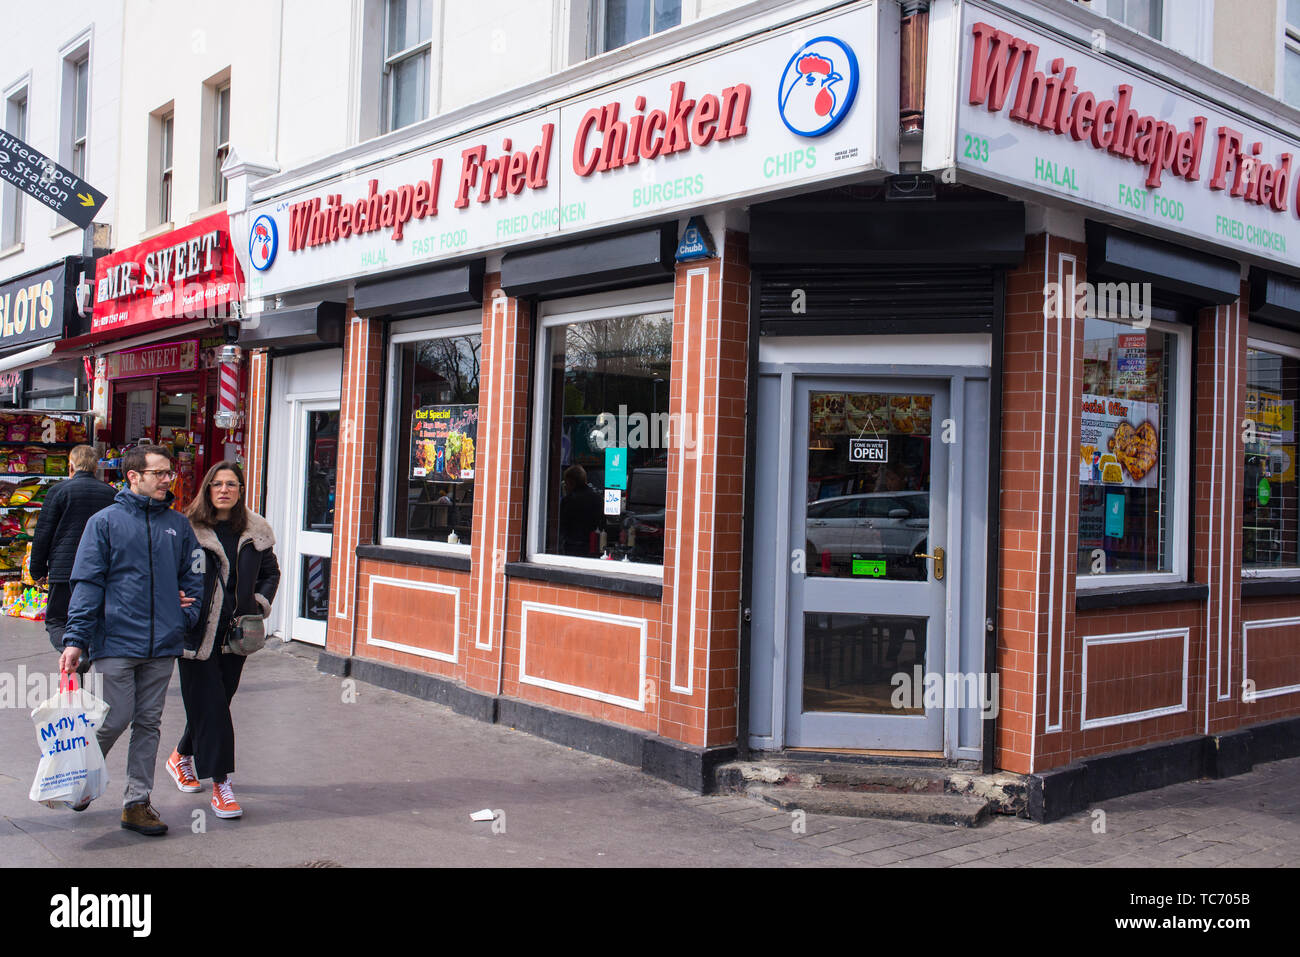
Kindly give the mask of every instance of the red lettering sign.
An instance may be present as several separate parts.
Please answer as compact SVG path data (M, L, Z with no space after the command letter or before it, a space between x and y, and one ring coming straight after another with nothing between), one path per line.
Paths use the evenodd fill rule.
M96 293L90 332L110 334L155 321L234 317L230 305L243 299L243 274L231 247L226 213L220 213L99 259L96 266Z
M1166 172L1191 182L1199 179L1207 122L1205 116L1192 117L1190 128L1183 130L1130 107L1132 86L1119 84L1114 99L1099 100L1095 93L1075 87L1076 69L1059 56L1051 61L1045 73L1037 70L1039 46L982 21L972 25L973 49L967 97L972 106L984 105L992 113L1003 111L1014 88L1009 118L1088 145L1147 167L1146 187L1158 189ZM1227 174L1234 172L1229 195L1279 212L1287 209L1287 189L1293 154L1283 152L1276 165L1262 161L1260 141L1245 147L1242 133L1223 126L1217 131L1218 143L1210 189L1228 190Z

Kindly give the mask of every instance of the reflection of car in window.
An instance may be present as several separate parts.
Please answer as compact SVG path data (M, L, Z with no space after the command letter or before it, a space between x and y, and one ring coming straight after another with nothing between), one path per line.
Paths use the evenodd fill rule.
M663 467L643 467L631 471L628 478L627 501L623 522L625 528L635 532L635 543L631 555L632 561L662 562L665 516L667 468Z
M929 516L929 492L875 492L863 494L828 498L808 504L806 513L807 565L810 575L828 567L834 575L850 567L854 558L887 560L888 578L924 578L926 571L925 560L915 558L916 553L927 551Z

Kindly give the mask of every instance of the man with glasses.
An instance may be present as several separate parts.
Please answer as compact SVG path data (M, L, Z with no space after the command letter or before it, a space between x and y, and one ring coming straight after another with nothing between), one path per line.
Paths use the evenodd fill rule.
M141 445L127 451L122 464L130 487L116 494L114 504L90 517L80 542L70 579L73 589L67 617L61 670L73 672L85 652L103 678L104 697L110 709L96 736L105 757L129 723L132 728L127 761L127 782L120 826L150 836L162 835L168 829L150 803L163 706L175 659L182 655L186 637L198 620L203 586L203 554L188 519L170 508L173 498L168 486L175 477L168 450L155 445ZM89 801L72 808L84 811Z

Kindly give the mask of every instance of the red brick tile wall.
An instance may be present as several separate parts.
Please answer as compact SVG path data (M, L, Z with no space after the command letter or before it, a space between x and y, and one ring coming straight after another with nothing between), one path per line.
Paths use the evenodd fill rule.
M246 461L245 465L246 501L249 508L264 515L265 495L262 477L265 459L265 431L268 397L270 358L265 350L251 350L248 354L248 387L246 407Z

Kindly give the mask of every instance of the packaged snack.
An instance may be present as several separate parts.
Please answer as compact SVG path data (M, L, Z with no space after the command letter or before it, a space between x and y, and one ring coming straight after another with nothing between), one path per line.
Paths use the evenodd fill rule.
M11 452L8 457L8 469L10 473L20 474L28 472L28 455L24 452Z
M67 441L74 443L85 443L87 440L87 431L85 425L80 422L73 422L69 424Z
M0 474L8 473L9 467L8 456L7 451L0 451Z
M62 419L55 419L55 441L61 443L65 443L69 441L69 433L71 424L68 420Z
M24 450L27 457L26 472L33 474L44 474L46 455L45 450L28 448Z
M32 509L24 512L21 519L22 531L23 534L34 535L39 516L39 509Z
M28 585L34 585L35 582L31 575L30 568L31 542L25 544L22 562L22 581Z
M30 441L30 424L25 422L16 422L8 427L6 431L6 440L12 442L25 442Z
M48 475L67 476L69 465L67 455L57 454L50 454L45 457L44 474Z
M16 482L4 480L0 480L0 508L9 505L11 496L18 486Z
M16 512L6 512L0 515L0 537L7 538L12 538L21 533L22 528L21 521Z
M41 484L31 499L32 504L41 504L43 503L47 493L52 486L48 484Z
M35 496L42 493L42 488L40 484L36 482L27 482L20 485L11 493L9 504L13 506L24 505L29 504Z

